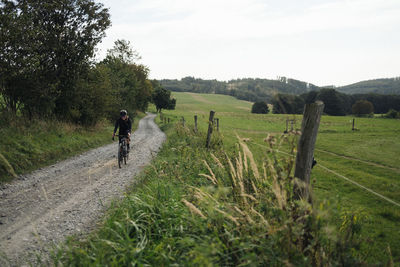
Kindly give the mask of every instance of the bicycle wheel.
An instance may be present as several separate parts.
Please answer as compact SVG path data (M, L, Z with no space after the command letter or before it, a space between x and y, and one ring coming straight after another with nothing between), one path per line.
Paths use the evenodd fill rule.
M128 152L127 154L127 145L125 141L123 144L123 156L125 166L126 164Z
M121 168L122 158L122 154L121 145L119 145L118 154L118 162L119 168Z

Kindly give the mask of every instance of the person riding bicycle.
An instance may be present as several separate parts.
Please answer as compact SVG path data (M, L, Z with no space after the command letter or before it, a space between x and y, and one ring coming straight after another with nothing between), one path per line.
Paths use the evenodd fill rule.
M119 128L119 143L121 143L121 138L122 140L123 136L127 136L127 141L128 139L127 145L128 151L129 153L130 145L130 137L132 126L132 122L130 118L128 117L127 112L126 110L121 110L120 113L120 118L116 121L114 131L112 137L114 141L114 139L115 135L118 128Z

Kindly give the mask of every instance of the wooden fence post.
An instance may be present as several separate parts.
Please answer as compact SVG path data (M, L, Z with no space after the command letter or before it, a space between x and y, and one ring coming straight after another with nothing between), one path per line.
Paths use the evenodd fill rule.
M290 119L286 119L286 131L285 129L284 133L288 133L288 120Z
M168 118L168 123L170 123L170 118Z
M305 107L303 118L301 131L302 133L300 137L297 150L298 150L296 158L295 175L294 176L299 179L304 183L300 184L295 183L294 188L294 199L305 199L311 203L312 203L311 195L309 191L310 179L311 170L313 162L314 149L321 117L324 107L324 103L320 101L316 102L311 104L306 104Z
M198 119L197 115L194 115L194 120L195 124L194 126L194 130L197 134L198 129L197 124L197 119Z
M182 115L182 124L184 128L185 126L185 119Z
M219 132L219 118L216 118L217 131Z
M213 121L215 113L214 111L210 111L209 120L209 124L206 143L206 148L209 148L211 140L211 138L213 127Z
M352 127L352 131L356 130L355 129L355 118L353 118Z

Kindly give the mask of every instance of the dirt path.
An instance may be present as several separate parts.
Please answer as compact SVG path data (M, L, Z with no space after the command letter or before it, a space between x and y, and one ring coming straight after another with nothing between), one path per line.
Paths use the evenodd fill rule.
M63 241L66 236L86 232L94 227L106 208L112 200L123 195L126 186L134 182L133 176L139 173L158 151L165 139L165 135L160 130L154 122L155 115L148 115L140 121L138 130L133 134L133 143L131 143L131 151L128 163L122 169L118 169L116 157L117 142L92 150L81 155L36 171L0 188L0 266L16 266L32 261L34 254L41 253L45 255L51 245Z

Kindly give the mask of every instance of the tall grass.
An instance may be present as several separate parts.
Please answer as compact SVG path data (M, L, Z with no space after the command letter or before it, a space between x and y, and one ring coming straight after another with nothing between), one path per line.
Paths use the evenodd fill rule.
M133 265L232 266L280 266L284 265L293 266L359 265L366 263L365 256L359 250L362 239L359 234L362 220L358 214L332 208L331 203L323 202L316 208L304 201L296 201L293 197L293 186L297 181L293 177L293 157L282 157L275 152L282 146L293 146L296 136L274 137L267 138L269 149L263 158L256 158L240 136L233 150L226 151L221 144L224 140L222 136L217 137L210 151L204 148L204 137L180 125L165 125L168 135L168 140L151 167L147 168L140 179L141 183L135 185L125 199L113 205L99 229L83 239L73 238L54 252L52 260L54 265L81 266L129 266ZM328 216L333 212L343 215L340 229L328 224ZM290 152L295 153L294 146Z
M102 121L91 127L85 127L75 124L62 122L55 120L29 120L23 117L17 116L5 116L5 113L0 113L0 150L0 183L12 180L16 176L56 162L85 151L111 142L112 126L108 121ZM139 120L135 120L135 128ZM139 114L142 118L145 114Z

